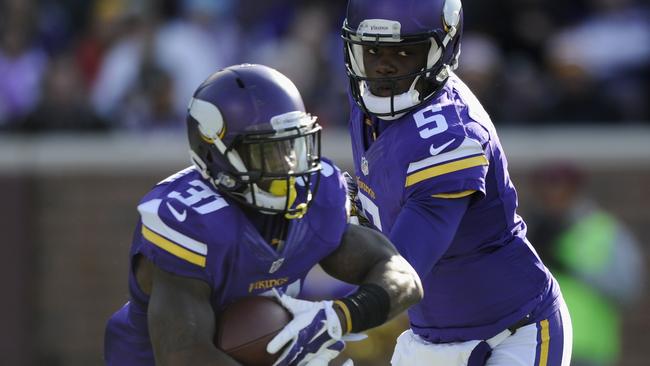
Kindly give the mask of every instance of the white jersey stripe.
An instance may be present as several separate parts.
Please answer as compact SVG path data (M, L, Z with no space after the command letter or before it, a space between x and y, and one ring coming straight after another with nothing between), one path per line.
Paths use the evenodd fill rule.
M469 138L465 138L459 147L451 151L429 157L419 161L409 164L407 174L423 169L427 167L443 163L449 161L484 153L482 147L478 141Z
M152 231L171 241L196 253L203 255L207 255L207 245L189 237L173 229L165 224L159 216L158 211L162 201L161 199L154 199L138 206L138 210L140 213L143 224L149 228Z
M168 183L178 179L196 169L195 166L192 165L178 172L177 172L156 184L159 185L164 183Z
M565 302L563 301L560 308L564 333L563 342L563 348L562 361L561 366L569 366L571 358L572 353L573 337L573 332L571 320L569 312Z

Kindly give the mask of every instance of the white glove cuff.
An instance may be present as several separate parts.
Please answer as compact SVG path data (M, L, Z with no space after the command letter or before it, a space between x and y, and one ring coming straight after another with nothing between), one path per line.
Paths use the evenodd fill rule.
M342 338L342 329L338 315L334 309L332 301L323 301L324 305L324 308L327 320L327 331L331 338L338 341Z

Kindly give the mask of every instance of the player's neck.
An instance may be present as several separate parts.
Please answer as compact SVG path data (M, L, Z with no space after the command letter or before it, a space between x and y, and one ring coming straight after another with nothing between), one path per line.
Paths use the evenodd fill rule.
M387 121L382 120L379 118L368 115L364 115L363 121L364 135L364 141L367 148L378 139L381 133L386 129Z
M283 214L265 214L250 208L244 208L243 211L249 220L257 230L260 235L264 240L267 243L277 250L280 250L286 238L288 226L288 221Z

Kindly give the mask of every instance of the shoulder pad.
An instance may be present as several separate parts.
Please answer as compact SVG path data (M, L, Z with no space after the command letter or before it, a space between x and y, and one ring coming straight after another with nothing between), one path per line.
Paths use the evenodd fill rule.
M205 225L206 220L217 223L224 223L225 220L213 218L216 212L227 207L229 203L204 181L200 179L184 179L174 180L174 181L157 191L156 195L150 196L138 206L142 224L142 233L144 238L159 248L179 258L197 265L204 267L208 250L208 226L213 229L213 225ZM193 178L189 174L185 178Z
M322 205L333 206L344 205L347 195L346 184L341 171L335 164L328 159L324 158L321 161L322 168L320 174L321 174L318 191L316 195L316 203Z
M196 170L194 166L190 166L180 171L175 173L156 184L160 185L173 182L191 173L196 172Z
M186 233L187 229L189 228L188 209L176 209L168 200L154 199L143 203L138 206L138 210L140 214L142 223L142 234L145 239L161 249L177 257L201 267L205 267L208 250L208 246L205 242L195 239ZM175 216L170 220L169 215Z
M457 95L462 102L463 107L464 107L469 118L474 121L484 124L492 125L491 118L475 95L470 89L459 77L454 74L450 79L448 83L454 90L453 94Z
M326 158L322 157L324 158L321 158L321 167L322 165L321 174L325 177L329 177L335 174L340 174L340 170L330 159Z
M477 141L466 137L464 138L455 138L440 146L436 146L432 143L429 147L428 152L423 159L412 162L408 165L407 174L418 172L426 168L436 167L440 170L455 171L449 167L452 165L458 167L470 164L474 166L472 162L478 163L475 165L486 165L488 162L481 144Z
M413 186L424 181L429 181L428 185L432 186L431 191L435 193L456 193L471 190L482 191L489 161L480 143L473 139L466 137L461 139L449 141L448 146L435 147L432 143L427 154L423 152L424 158L412 162L408 165L406 174L405 187Z

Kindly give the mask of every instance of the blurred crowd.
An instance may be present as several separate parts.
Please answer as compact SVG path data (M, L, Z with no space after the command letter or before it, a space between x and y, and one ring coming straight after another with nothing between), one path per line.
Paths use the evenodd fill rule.
M606 209L592 193L588 175L576 162L564 161L550 161L534 169L530 179L531 199L527 213L528 237L547 267L551 270L559 284L570 313L573 331L573 343L572 366L611 366L619 364L623 348L623 326L625 316L637 306L645 288L647 280L644 250L645 245L616 214Z
M27 132L80 130L182 130L186 104L195 88L209 75L221 67L243 62L267 64L288 75L301 90L308 109L326 126L345 125L347 116L347 80L343 63L340 29L345 13L346 0L4 0L0 4L0 132L12 131ZM476 93L497 124L594 123L634 123L650 121L650 6L648 0L576 0L572 1L512 0L464 0L465 29L459 73Z

